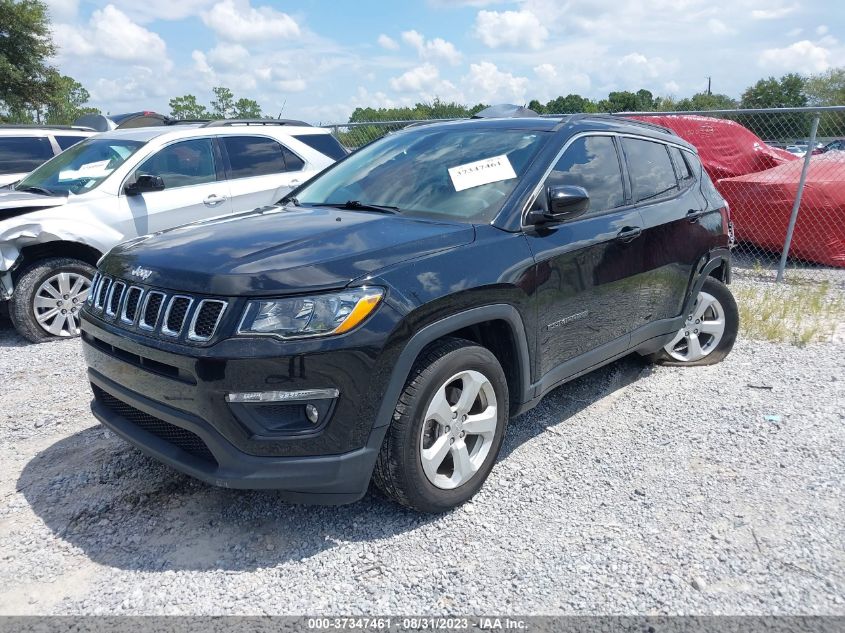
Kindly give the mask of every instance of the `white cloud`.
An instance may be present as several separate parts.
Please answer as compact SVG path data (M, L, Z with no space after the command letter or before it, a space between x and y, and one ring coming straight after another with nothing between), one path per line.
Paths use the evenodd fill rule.
M541 47L549 34L548 29L543 25L535 14L527 10L501 12L482 10L477 13L474 31L484 44L490 48L509 47L526 47L537 50Z
M667 95L676 95L680 92L680 87L678 83L674 81L667 81L663 86L663 92Z
M529 82L528 78L516 76L510 73L502 71L493 63L484 61L477 64L470 64L469 73L463 78L462 85L466 87L471 95L473 102L483 102L490 103L513 102L519 104L524 103Z
M146 23L156 20L180 20L193 15L199 15L202 10L212 4L216 0L145 0L141 3L137 0L112 0L112 4L128 15L138 23Z
M829 29L826 25L819 25L816 29L816 33L821 36L825 35L827 34Z
M392 89L398 92L420 92L424 90L429 90L435 87L440 78L438 69L432 63L427 63L411 69L400 76L390 80L390 84Z
M782 48L765 49L759 56L759 63L760 67L783 71L791 71L809 73L823 72L831 67L830 59L831 51L808 40L803 40Z
M795 28L794 28L787 32L787 37L792 38L799 36L803 31L803 28L799 27Z
M648 57L641 53L630 53L618 59L614 64L617 70L617 76L625 78L628 84L648 84L650 80L662 78L669 76L678 68L679 64L675 61L667 61L660 57Z
M222 38L232 41L252 42L279 38L284 39L300 37L301 32L300 28L296 21L287 14L264 6L257 8L252 7L249 0L223 0L201 15L203 22Z
M213 68L209 64L206 55L202 52L198 50L194 50L192 53L192 58L195 64L197 71L203 74L213 74Z
M798 9L798 5L790 5L786 6L752 10L751 13L751 17L756 20L773 20L782 18L792 13Z
M55 24L54 35L60 56L87 56L96 55L118 61L142 63L147 66L153 65L169 70L173 66L167 56L166 44L159 35L133 22L129 17L111 4L104 8L94 11L87 25L77 27L66 24Z
M243 68L245 63L249 60L250 55L248 50L240 44L235 43L221 42L207 53L207 59L215 68L232 69L234 70Z
M397 50L401 47L395 40L385 34L380 34L377 40L378 44L383 48L389 50Z
M452 65L456 65L460 63L462 56L453 44L441 38L435 38L431 40L426 40L422 34L414 30L402 32L402 40L416 50L421 59L436 61L443 61Z
M544 82L549 83L553 82L557 77L556 69L550 64L544 63L532 68L538 79Z

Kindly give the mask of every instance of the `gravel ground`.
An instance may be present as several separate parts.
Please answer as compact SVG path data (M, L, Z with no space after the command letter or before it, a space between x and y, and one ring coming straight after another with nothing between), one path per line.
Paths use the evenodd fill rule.
M499 463L477 499L447 516L424 517L396 507L373 492L356 505L332 508L287 505L270 492L239 492L208 487L161 466L97 425L88 410L89 395L78 341L28 346L0 321L0 403L0 614L359 614L390 613L845 614L845 462L845 345L834 342L799 348L741 341L723 365L700 369L652 368L635 358L625 359L549 394L536 410L512 420Z

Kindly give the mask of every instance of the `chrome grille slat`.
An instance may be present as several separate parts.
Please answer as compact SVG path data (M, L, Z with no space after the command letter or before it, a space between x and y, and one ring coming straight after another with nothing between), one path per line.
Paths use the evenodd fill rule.
M116 314L118 314L125 289L125 283L118 281L114 281L111 285L108 295L108 299L105 303L105 314L107 317L114 318Z
M161 333L167 336L178 337L184 327L185 321L193 303L193 298L183 295L173 295L169 300L161 326Z
M141 329L152 331L156 328L164 304L165 294L158 291L149 291L143 305L139 325ZM156 307L151 310L154 305Z
M108 291L111 283L111 279L104 276L103 277L98 288L94 306L98 311L102 310L108 295Z
M228 305L226 301L210 299L200 301L192 317L188 332L188 339L196 341L206 341L211 339L216 331ZM215 308L219 309L215 317L214 310ZM210 325L205 323L205 319L209 321ZM198 332L198 321L200 327Z
M102 276L100 272L96 272L92 280L86 300L86 305L93 305L97 290Z
M126 298L121 313L121 322L127 324L134 324L139 312L139 308L145 291L140 287L136 286L130 286L126 293Z

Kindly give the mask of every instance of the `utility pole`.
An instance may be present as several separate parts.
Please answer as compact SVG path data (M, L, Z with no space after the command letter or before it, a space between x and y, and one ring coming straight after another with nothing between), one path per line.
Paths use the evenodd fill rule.
M707 78L708 82L707 89L707 94L708 96L712 94L711 91L711 76L708 76Z

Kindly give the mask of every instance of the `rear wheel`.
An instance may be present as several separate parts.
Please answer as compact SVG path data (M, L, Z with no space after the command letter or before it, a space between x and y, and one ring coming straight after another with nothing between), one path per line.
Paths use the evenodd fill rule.
M37 261L24 270L17 282L9 307L10 318L18 332L32 342L41 342L56 339L79 336L80 312L89 292L95 269L83 261L71 258L57 257Z
M668 365L700 366L718 363L726 357L732 349L738 332L739 320L738 308L731 292L723 283L712 277L707 277L692 306L683 327L663 349L655 355L655 360Z
M376 466L374 481L383 492L401 504L422 512L443 512L462 504L476 494L491 471L503 440L508 418L508 391L505 375L495 356L487 349L461 339L445 339L433 346L418 360L399 400Z

